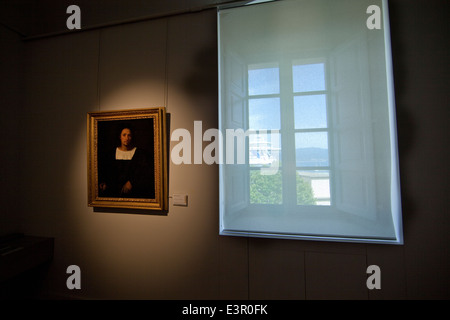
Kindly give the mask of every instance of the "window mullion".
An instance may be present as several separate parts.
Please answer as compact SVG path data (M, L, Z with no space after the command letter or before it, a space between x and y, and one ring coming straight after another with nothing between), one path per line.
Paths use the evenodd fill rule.
M292 69L289 61L284 60L280 64L280 84L281 118L282 132L281 136L282 154L283 200L286 208L289 209L294 208L296 201L296 182L295 145L295 128L293 98Z

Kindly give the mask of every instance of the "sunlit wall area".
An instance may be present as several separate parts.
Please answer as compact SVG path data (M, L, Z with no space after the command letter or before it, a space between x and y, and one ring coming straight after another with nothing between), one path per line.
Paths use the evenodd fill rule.
M194 120L204 121L204 127L217 127L217 93L207 88L217 88L217 61L215 56L207 54L216 46L216 16L213 10L195 14L140 22L64 36L26 42L25 73L25 101L21 119L21 160L20 164L21 198L27 200L20 203L24 234L55 237L55 254L45 292L51 297L103 298L120 299L218 298L218 288L210 283L218 283L217 263L218 241L218 215L213 214L217 209L217 167L204 165L188 166L175 166L169 161L170 182L169 193L183 192L189 195L189 207L173 207L170 199L168 213L162 215L149 212L98 210L87 206L87 112L158 107L165 106L170 116L169 130L179 127L191 128ZM82 275L82 290L70 292L66 286L66 268L71 264L79 265ZM205 71L196 67L200 63L213 65ZM190 86L194 78L201 91Z

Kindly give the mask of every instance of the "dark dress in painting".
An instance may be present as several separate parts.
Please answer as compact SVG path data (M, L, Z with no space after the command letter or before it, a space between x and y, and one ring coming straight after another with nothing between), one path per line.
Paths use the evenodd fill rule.
M133 150L125 152L115 149L108 154L104 154L101 160L102 165L99 168L99 183L107 184L105 189L99 188L99 196L104 197L133 198L155 199L155 187L153 159L149 159L148 154L142 148L134 148ZM132 187L130 191L125 193L123 191L123 186L129 181Z

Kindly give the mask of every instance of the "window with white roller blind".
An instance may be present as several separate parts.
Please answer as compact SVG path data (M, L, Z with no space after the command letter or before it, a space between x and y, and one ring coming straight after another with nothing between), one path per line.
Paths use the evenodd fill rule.
M220 233L224 235L289 238L316 240L402 243L401 213L395 114L387 6L385 1L344 0L285 0L254 5L220 9L218 13L219 67L219 127L224 134L227 130L242 130L246 133L243 145L245 149L245 163L227 161L220 165ZM366 23L369 16L366 12L367 7L374 4L381 7L381 29L368 29ZM228 134L224 144L230 143Z

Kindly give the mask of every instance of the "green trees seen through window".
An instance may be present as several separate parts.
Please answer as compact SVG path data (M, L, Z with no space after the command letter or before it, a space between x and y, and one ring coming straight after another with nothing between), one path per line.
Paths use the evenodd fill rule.
M278 172L272 175L261 175L259 170L250 170L250 202L253 204L282 204L282 180L281 171ZM314 196L313 190L310 183L304 179L297 173L296 179L297 187L297 205L315 205L316 203Z

